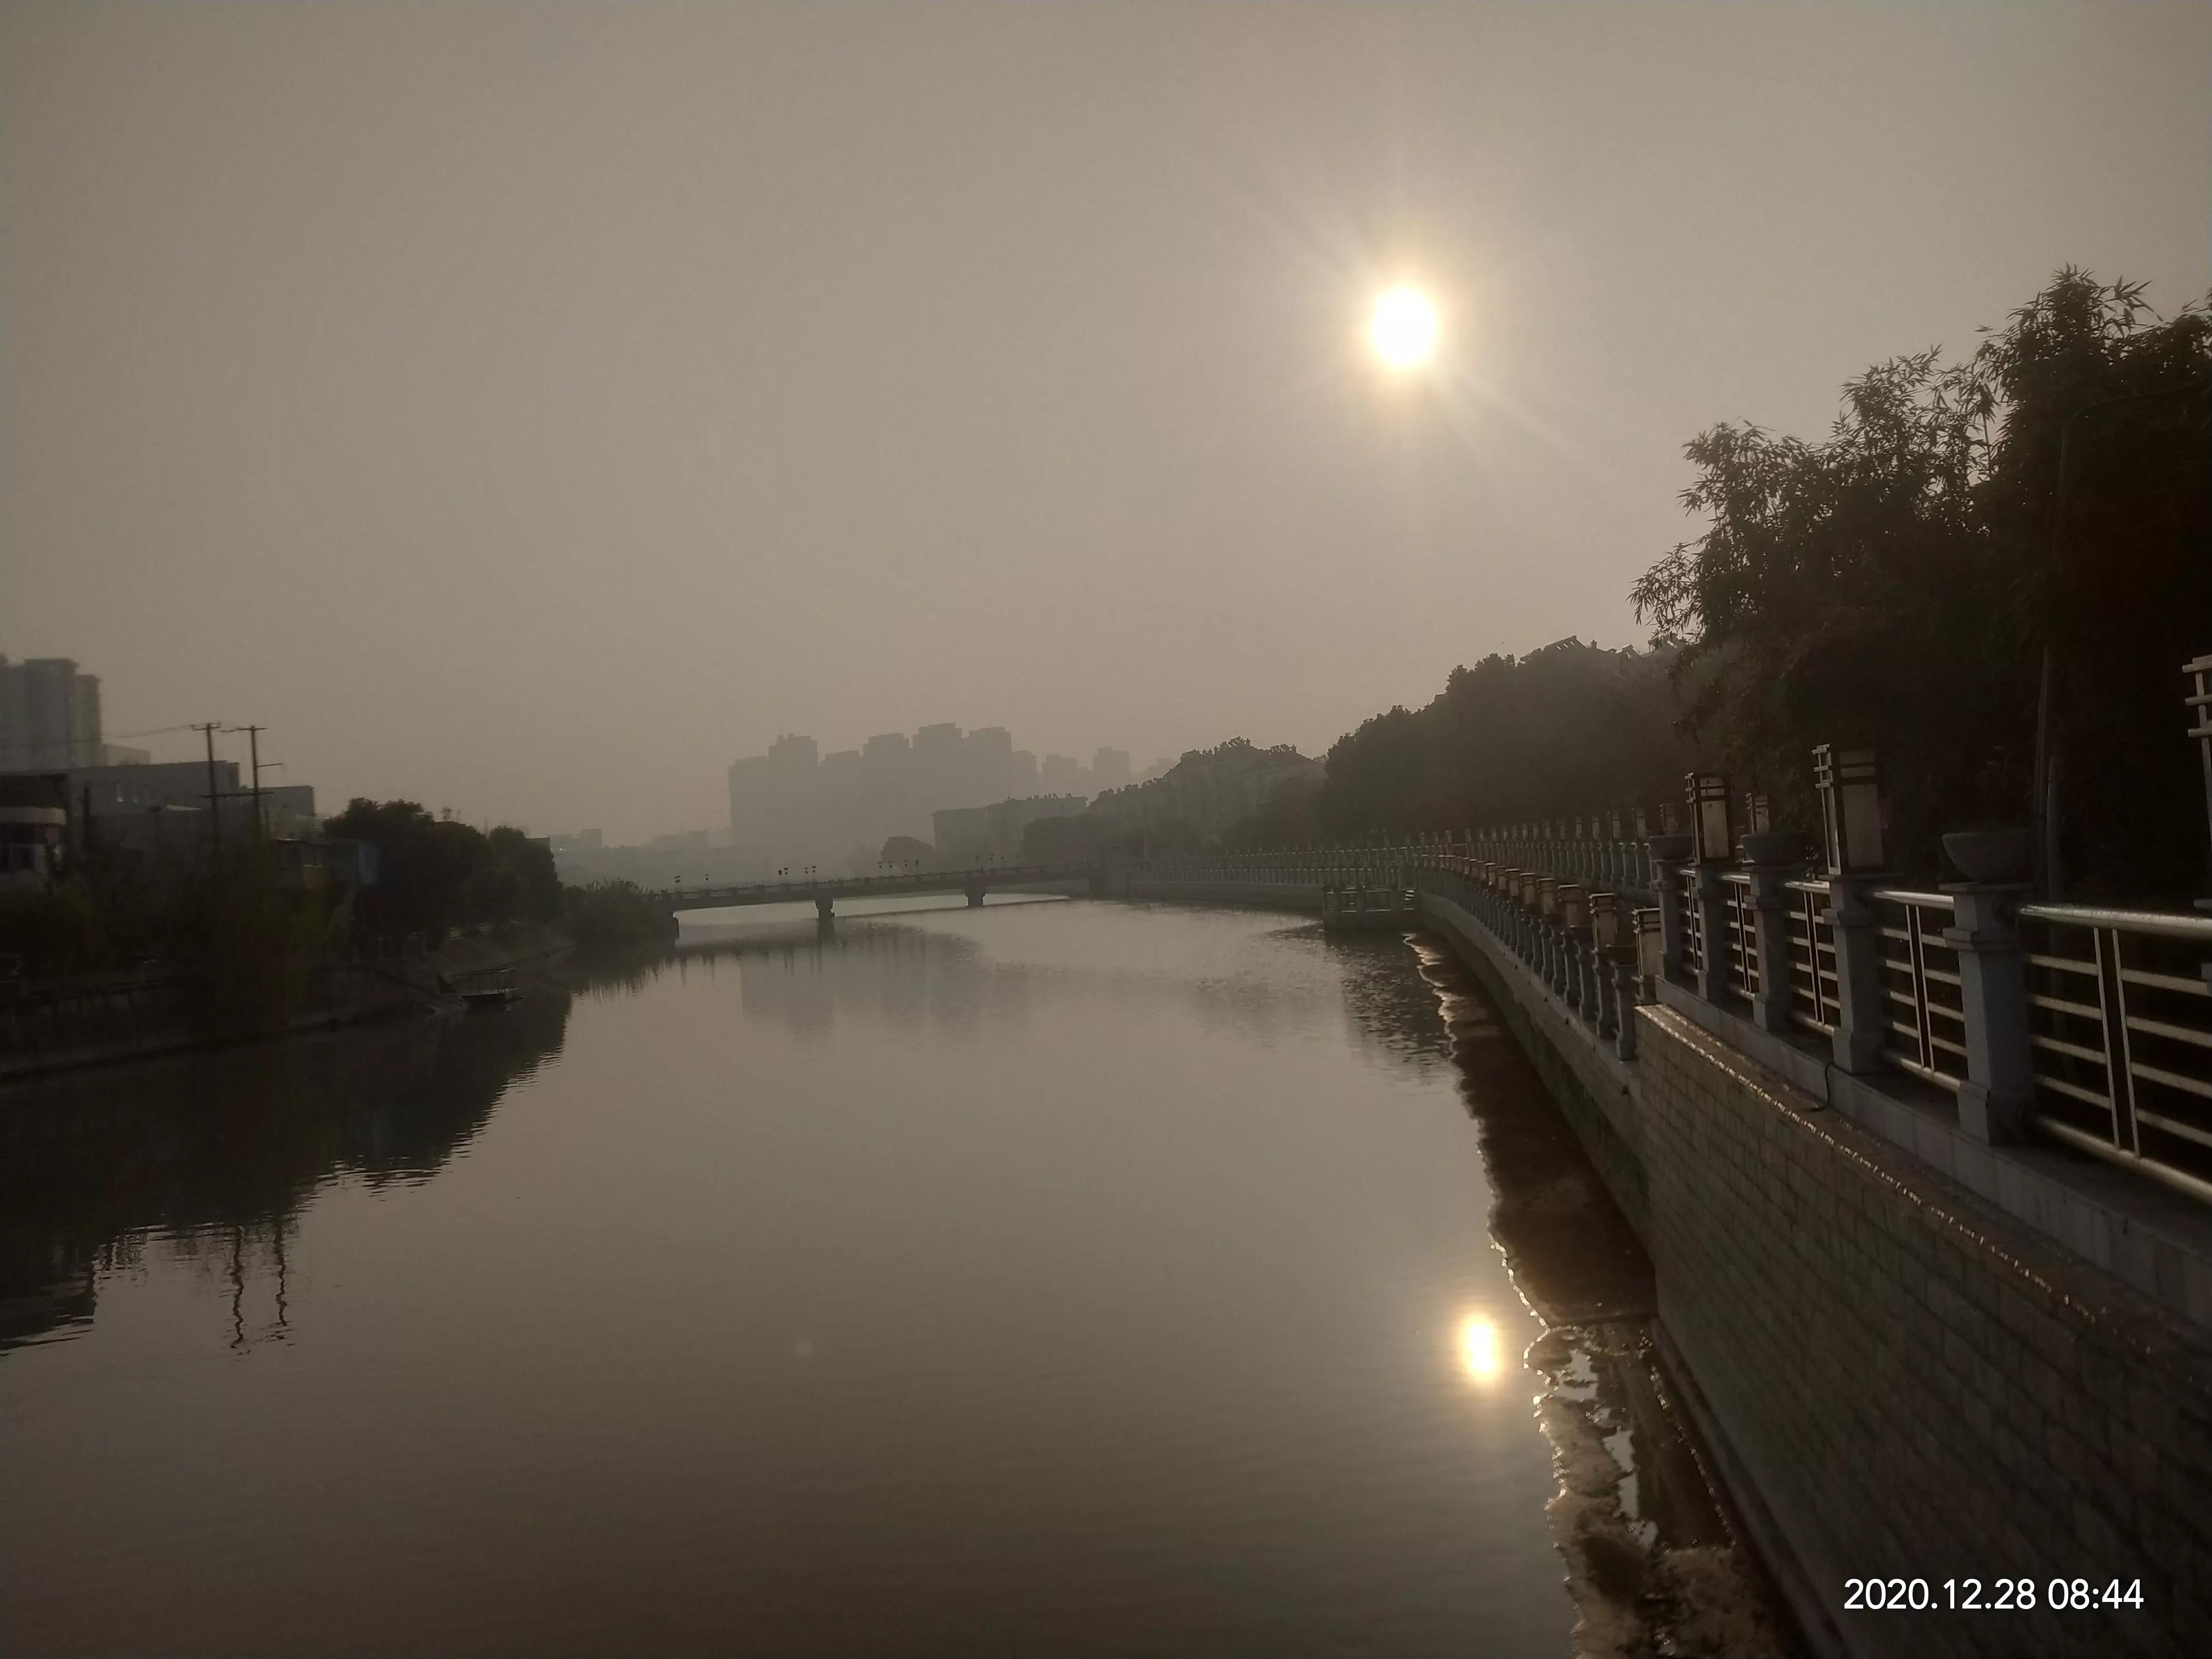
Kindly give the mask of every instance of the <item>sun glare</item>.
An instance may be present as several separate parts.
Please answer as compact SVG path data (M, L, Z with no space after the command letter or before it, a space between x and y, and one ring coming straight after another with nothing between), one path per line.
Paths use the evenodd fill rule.
M1460 1358L1469 1376L1478 1382L1489 1382L1498 1376L1503 1366L1498 1328L1491 1320L1480 1315L1471 1315L1462 1323L1459 1333Z
M1372 347L1384 363L1395 369L1411 369L1426 362L1433 354L1440 332L1440 319L1435 304L1419 290L1404 286L1385 293L1377 300L1367 329Z

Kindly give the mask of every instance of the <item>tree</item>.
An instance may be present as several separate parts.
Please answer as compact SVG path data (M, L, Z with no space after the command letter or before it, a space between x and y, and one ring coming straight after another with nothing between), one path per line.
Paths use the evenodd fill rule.
M2207 550L2207 416L2212 416L2212 327L2198 305L2162 322L2143 303L2142 287L2067 269L1964 362L1946 367L1933 349L1881 363L1844 387L1843 410L1824 443L1810 444L1745 425L1716 425L1686 447L1699 473L1682 500L1708 528L1654 563L1631 591L1639 617L1680 647L1673 673L1686 698L1683 725L1811 824L1808 750L1820 742L1872 743L1882 755L1899 861L1932 870L1939 832L1979 821L2027 821L2034 774L2038 704L2051 708L2051 744L2070 782L2065 857L2094 892L2142 894L2190 887L2200 866L2202 832L2179 708L2180 662L2212 645L2212 554Z
M1674 730L1680 711L1668 672L1671 651L1608 650L1570 637L1519 658L1495 655L1452 671L1441 694L1418 711L1399 707L1370 719L1331 747L1316 813L1327 835L1343 836L1381 830L1461 829L1679 799L1684 774L1698 763L1698 751Z
M378 847L380 872L375 896L379 927L388 933L439 933L460 926L553 920L562 914L563 895L549 846L506 825L484 833L466 823L434 817L418 803L405 800L376 801L358 797L325 824L325 833L333 837L368 842Z
M934 865L937 851L932 843L908 836L895 835L886 838L879 852L878 860L881 863L902 868L910 865L917 865L926 867Z

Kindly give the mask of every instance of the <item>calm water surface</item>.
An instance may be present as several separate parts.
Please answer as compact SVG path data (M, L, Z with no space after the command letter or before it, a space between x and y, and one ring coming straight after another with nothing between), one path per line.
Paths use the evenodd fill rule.
M1526 1068L1436 957L1392 937L1340 943L1293 917L1169 907L1044 901L690 931L677 959L509 1012L341 1034L64 1079L1 1095L0 1644L22 1653L1567 1654L1579 1606L1591 1636L1574 1459L1597 1458L1595 1504L1649 1542L1626 1438L1607 1465L1591 1385L1606 1345L1547 1327L1522 1297L1499 1240L1566 1241L1574 1318L1635 1311L1638 1269L1566 1160L1483 1118L1483 1085L1527 1097ZM1485 1153L1534 1171L1498 1206Z

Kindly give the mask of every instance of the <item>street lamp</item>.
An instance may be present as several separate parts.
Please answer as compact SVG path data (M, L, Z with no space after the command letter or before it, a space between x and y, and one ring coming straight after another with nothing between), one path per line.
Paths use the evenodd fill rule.
M1725 774L1692 771L1686 778L1686 799L1690 811L1698 863L1721 864L1732 860L1734 839L1730 796Z
M2185 663L2183 672L2192 677L2192 690L2184 705L2195 711L2196 724L2191 727L2187 735L2198 740L2204 784L2208 831L2212 831L2212 653ZM2198 901L2198 908L2212 911L2212 899Z
M1872 749L1839 750L1825 743L1814 750L1816 788L1820 800L1828 873L1832 876L1868 873L1882 869L1884 858L1878 764Z

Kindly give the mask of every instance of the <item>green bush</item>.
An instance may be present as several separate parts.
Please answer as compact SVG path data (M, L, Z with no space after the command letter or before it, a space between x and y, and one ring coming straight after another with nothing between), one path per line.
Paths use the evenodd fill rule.
M629 881L605 880L585 887L564 889L567 930L580 949L599 950L665 942L678 931L673 915Z

